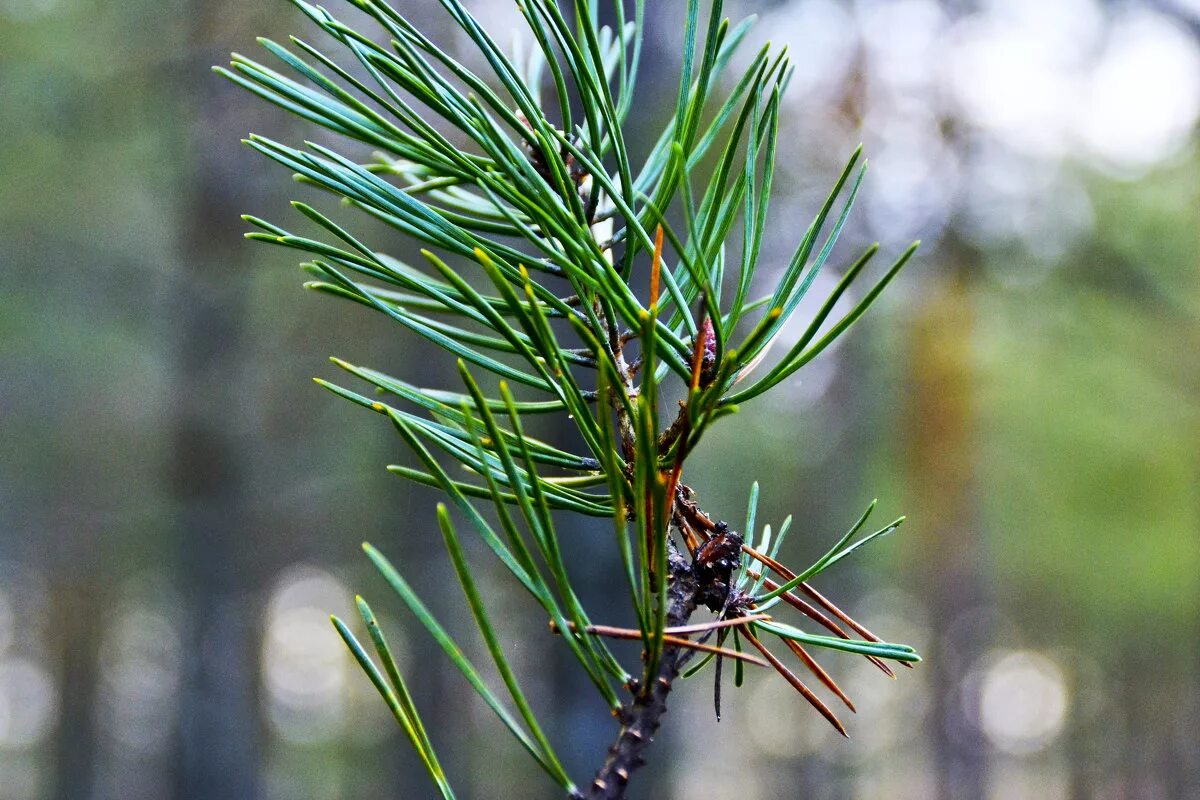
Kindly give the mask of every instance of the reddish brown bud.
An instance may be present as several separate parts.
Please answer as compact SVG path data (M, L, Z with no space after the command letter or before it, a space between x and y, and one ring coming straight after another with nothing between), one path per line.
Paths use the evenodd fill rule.
M700 334L703 338L704 349L701 366L701 381L703 385L709 384L715 375L716 367L716 345L715 334L711 318L705 317L702 323Z

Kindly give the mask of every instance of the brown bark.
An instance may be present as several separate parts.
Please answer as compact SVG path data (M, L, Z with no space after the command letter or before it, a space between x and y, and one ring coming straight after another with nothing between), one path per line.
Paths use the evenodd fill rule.
M987 593L980 565L980 539L977 535L973 478L975 453L971 366L972 320L966 253L954 251L959 267L949 269L928 292L923 306L918 310L912 343L912 382L909 415L908 456L915 506L923 517L917 531L918 545L913 551L922 559L920 588L941 634L931 666L935 687L932 726L937 762L937 799L986 796L987 746L970 709L961 701L958 689L988 645Z
M687 657L687 651L665 646L657 673L650 686L637 691L633 699L623 707L620 713L621 727L605 761L585 793L576 796L593 800L619 800L625 797L626 786L633 772L644 764L644 756L667 710L666 702L674 681ZM698 586L690 565L680 556L673 554L669 566L667 627L685 624L695 609Z

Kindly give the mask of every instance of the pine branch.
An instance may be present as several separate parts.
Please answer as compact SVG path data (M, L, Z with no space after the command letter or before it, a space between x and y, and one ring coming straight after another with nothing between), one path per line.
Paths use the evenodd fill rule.
M765 644L777 640L853 713L854 705L808 649L859 653L892 675L884 661L916 662L912 648L882 641L819 594L809 582L904 520L857 538L871 509L816 564L795 572L778 559L791 519L756 538L757 483L752 490L744 534L701 510L684 474L709 428L743 403L774 389L847 332L912 256L906 250L843 318L830 319L837 302L862 275L879 248L871 246L846 272L797 341L758 378L750 381L833 253L865 174L856 149L774 286L752 301L768 216L784 91L791 73L786 53L761 48L722 99L717 96L751 21L731 26L720 0L688 0L683 15L683 61L673 115L638 168L625 138L641 56L645 0L613 0L616 28L599 25L599 1L532 0L517 5L529 27L527 45L508 56L459 0L438 0L475 52L463 60L443 50L384 0L350 0L378 29L363 33L304 0L292 0L351 62L349 66L298 38L288 46L261 39L276 68L239 55L218 72L250 92L377 154L366 164L311 141L300 148L251 134L247 145L293 172L302 184L338 198L346 219L334 219L306 203L294 203L310 235L247 214L249 238L303 253L308 288L382 315L457 359L461 386L430 389L334 358L334 364L373 390L367 394L318 378L327 390L388 420L421 465L389 465L393 474L438 488L537 607L621 725L607 759L583 792L566 773L511 667L446 505L438 505L439 525L466 604L508 696L498 697L393 565L373 546L365 550L388 584L537 766L570 797L618 798L644 759L674 683L716 661L718 716L722 659L733 660L738 687L744 663L770 665L842 734L847 730L824 702ZM593 625L572 583L554 511L609 517L637 629ZM455 795L370 607L360 600L359 609L382 669L341 619L335 627L400 724L442 797ZM421 244L423 263L406 264L360 239L353 229L368 217ZM573 453L537 439L536 430L548 414L569 420L583 445ZM642 640L642 675L634 678L608 648L608 636ZM766 613L782 602L833 634L811 634ZM630 276L641 258L650 258L649 286L634 286ZM700 606L715 614L714 622L683 627ZM664 426L658 412L674 398L678 410ZM763 656L740 652L744 640Z

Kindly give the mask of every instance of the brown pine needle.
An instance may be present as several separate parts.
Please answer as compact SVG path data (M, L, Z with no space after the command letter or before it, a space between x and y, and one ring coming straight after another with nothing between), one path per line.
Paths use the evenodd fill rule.
M811 605L789 591L780 596L789 604L823 626L832 633L842 639L850 640L851 638L846 631ZM895 678L895 673L889 666L876 656L867 655L863 656L889 677ZM765 585L772 590L778 588L778 584L767 578L763 578Z
M854 630L865 639L875 642L883 642L881 638L877 636L843 612L823 595L805 581L799 587L808 595L827 610ZM908 662L900 662L902 666L911 669L915 668Z
M764 667L770 666L767 662L750 654L690 640L679 636L669 635L664 632L663 642L671 646L711 653ZM589 625L584 629L588 634L626 640L639 640L643 638L640 630L600 625ZM560 633L558 626L552 619L548 625L554 633ZM568 626L572 631L577 626L572 622L568 622Z
M699 388L701 378L703 369L703 362L707 344L705 334L704 319L702 319L695 338L690 389L690 396L695 394Z
M832 678L806 650L798 643L792 640L780 637L791 650L814 675L842 701L851 712L856 713L856 709L853 703Z
M835 622L825 615L814 606L790 592L786 592L780 597L786 602L825 628L839 638L850 639L849 634ZM770 590L778 589L780 585L768 578L763 578L765 586Z
M841 638L850 639L849 635L839 626L811 605L787 591L781 597L788 603ZM864 633L865 629L804 582L799 585L829 612L848 625L865 638L877 642L883 641L868 632ZM757 551L744 544L742 550L781 576L785 582L795 578L796 574L786 567L768 556ZM889 677L895 678L895 672L880 659L874 656L863 656ZM778 584L764 577L764 584L771 590L779 588Z
M661 222L656 229L653 259L651 266L650 285L650 311L652 315L656 314L660 293L660 277L664 240L664 230Z
M664 634L663 641L667 644L687 649L691 649L714 654L724 657L731 658L764 667L768 666L767 663L750 654L705 643L695 642L688 639Z
M680 524L679 526L685 537L688 552L694 556L701 543L700 539L693 530L681 516L678 520Z
M684 461L687 455L687 441L691 430L689 411L686 407L681 409L680 418L683 425L679 435L674 464L670 474L667 486L667 498L674 498L676 489L680 480ZM695 397L700 385L705 347L704 335L697 333L693 357L692 372L689 390L689 402ZM660 225L659 230L660 239L662 230Z
M849 738L844 726L833 713L809 688L760 642L757 637L747 631L745 636L767 659L776 670L844 737Z
M753 558L777 573L787 581L795 577L795 573L771 557L754 549L747 544L743 544L742 550Z
M771 616L767 614L756 614L752 615L682 626L670 627L663 630L667 634L689 634L706 632L711 630L742 625L751 622L772 620Z

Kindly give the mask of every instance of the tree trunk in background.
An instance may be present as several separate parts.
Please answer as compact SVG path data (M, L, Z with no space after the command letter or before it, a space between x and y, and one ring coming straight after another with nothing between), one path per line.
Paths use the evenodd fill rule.
M56 738L54 796L84 800L94 797L96 784L96 693L99 676L98 664L103 627L107 619L95 612L96 603L107 594L93 583L79 580L71 580L56 584L51 592L56 632L54 642L62 646L64 651L54 653L54 660L61 664L59 734Z
M911 407L908 413L907 457L913 496L913 515L916 519L918 589L930 613L936 639L926 662L933 688L932 729L936 759L938 797L947 800L986 797L986 746L974 715L973 698L966 698L961 690L969 671L988 645L988 615L985 607L986 593L980 567L982 538L978 535L972 480L974 463L971 359L972 325L967 268L951 269L925 292L923 305L916 311L911 348ZM948 247L951 263L964 260L962 252Z
M1178 693L1172 693L1183 700L1171 724L1169 748L1170 757L1167 770L1167 789L1171 796L1185 796L1188 791L1195 792L1200 785L1200 740L1195 733L1200 727L1200 619L1195 619L1190 627L1191 643L1189 649L1191 658L1185 660L1182 666ZM1190 346L1186 351L1194 353L1200 349L1200 283L1193 285L1192 302L1184 307L1193 311L1183 333ZM1192 359L1182 381L1187 396L1200 401L1200 361ZM1193 485L1200 486L1200 459L1194 456L1192 462L1194 476ZM1156 688L1140 674L1134 685L1142 687L1144 691L1154 692ZM1194 23L1188 26L1193 36L1200 40L1200 24ZM1192 425L1192 442L1200 440L1200 426ZM1200 499L1200 493L1193 492L1193 502ZM1193 275L1200 279L1200 265ZM1195 414L1192 419L1200 421L1200 414ZM1196 507L1197 518L1200 518L1200 507Z
M191 194L181 205L184 250L170 317L179 323L178 389L174 399L172 486L180 528L179 577L184 603L184 668L175 787L177 797L249 800L257 797L260 744L257 686L257 606L249 601L262 583L248 555L254 553L244 486L246 479L239 386L244 358L242 339L246 277L235 216L248 194L240 160L228 153L248 126L236 111L243 108L247 97L205 77L211 64L225 60L224 52L214 52L212 30L228 8L225 3L196 1L190 5L189 56L180 79L190 114Z

